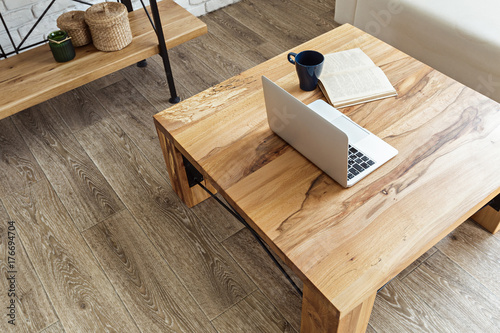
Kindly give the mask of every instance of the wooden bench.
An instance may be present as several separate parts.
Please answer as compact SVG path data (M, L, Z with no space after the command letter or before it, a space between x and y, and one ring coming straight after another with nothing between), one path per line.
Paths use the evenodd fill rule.
M112 52L105 52L99 51L92 45L76 48L76 58L66 63L58 63L54 60L48 44L42 45L0 61L0 119L4 118L63 93L159 53L160 49L157 36L143 8L128 13L133 37L132 43L120 51ZM171 48L206 33L207 28L205 23L171 0L164 0L158 3L158 11L161 21L167 48Z

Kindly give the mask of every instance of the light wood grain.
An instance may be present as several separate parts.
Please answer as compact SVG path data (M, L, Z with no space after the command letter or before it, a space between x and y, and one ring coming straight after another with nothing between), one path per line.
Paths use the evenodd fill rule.
M182 154L177 150L171 141L164 134L161 129L157 127L158 138L162 149L165 162L170 178L170 183L173 189L185 204L190 208L210 197L210 194L206 192L203 188L197 185L193 186L189 185L188 179ZM211 184L205 179L203 181L203 185L209 189L211 193L217 193Z
M350 315L363 304L368 304L375 292L500 192L500 182L492 165L499 163L500 127L498 116L500 105L353 27L345 25L290 50L316 49L325 53L360 47L386 74L399 93L398 97L346 108L342 111L398 149L399 155L351 188L343 189L271 132L267 123L260 81L263 73L306 104L322 96L319 90L304 93L298 89L296 75L283 54L230 79L156 115L155 120L171 139L175 147L195 165L277 253L311 289L313 285L325 299L324 303L318 295L309 297L318 305L310 304L312 308L323 309L328 301L334 305L324 313L330 313L333 320Z
M361 333L366 331L376 294L370 296L351 311L340 313L326 297L312 287L312 288L307 285L304 288L304 292L302 305L301 332L352 332Z
M112 189L90 159L85 153L57 113L52 109L48 103L41 103L13 117L13 121L26 141L32 152L80 231L88 228L123 208L122 204Z
M133 216L175 273L182 278L183 283L208 317L213 319L253 291L255 286L197 217L183 205L162 176L153 168L127 135L115 124L108 121L103 121L77 133L77 138L95 162Z
M159 53L157 37L144 11L140 9L128 14L133 37L132 43L120 51L110 52L97 51L92 44L76 49L76 57L71 61L63 63L55 62L47 44L43 45L4 60L0 62L0 99L2 103L0 107L0 119L53 97L120 69ZM158 5L167 46L171 48L207 32L205 24L173 1L163 0Z
M46 294L44 289L39 280L36 272L31 264L16 230L10 232L8 222L12 221L7 213L1 199L0 202L0 303L5 310L0 322L0 332L27 332L25 333L37 332L57 321L58 319ZM15 302L14 318L7 317L7 305L8 307L12 298ZM8 253L11 251L10 246L14 246L13 250L15 254ZM9 280L13 274L15 280ZM9 245L9 241L13 241L13 245ZM16 220L12 226L16 227ZM9 323L11 319L14 325ZM14 265L11 269L10 263ZM14 238L9 239L9 236Z
M459 331L468 332L496 332L500 330L500 298L497 297L470 275L461 274L461 267L438 251L412 274L405 278L404 283L415 292L429 305L440 310L440 314L445 320L453 321L460 326ZM463 320L463 313L475 313L467 320Z
M51 298L57 300L53 306L64 328L69 332L112 331L138 332L137 327L113 289L111 284L95 261L93 255L75 226L56 194L47 181L40 181L25 189L18 191L15 196L6 198L4 203L11 218L15 220L18 228L19 236L44 288Z
M275 308L270 304L268 299L259 291L255 291L243 300L234 305L233 307L212 321L218 332L224 333L245 332L260 332L264 333L283 332L296 332Z
M83 233L92 250L133 318L143 332L215 332L210 322L173 272L137 224L129 212L122 212L113 216Z

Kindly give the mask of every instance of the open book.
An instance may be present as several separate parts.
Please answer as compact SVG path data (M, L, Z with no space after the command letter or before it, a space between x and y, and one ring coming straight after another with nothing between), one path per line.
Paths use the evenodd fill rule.
M356 48L350 50L333 53L325 55L325 62L318 83L329 103L336 107L344 107L398 95L396 91L382 70L374 64L372 60L360 49Z

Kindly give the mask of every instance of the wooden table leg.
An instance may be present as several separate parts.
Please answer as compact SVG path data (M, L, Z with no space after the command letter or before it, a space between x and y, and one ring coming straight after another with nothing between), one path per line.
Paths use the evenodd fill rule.
M184 166L183 157L171 141L165 136L161 130L157 126L157 131L166 165L169 175L172 187L177 194L188 207L192 207L211 196L199 186L190 187L188 181L186 170ZM216 193L216 191L210 183L204 180L203 185L209 189L212 193Z
M365 301L348 313L340 313L322 294L306 285L304 285L303 296L301 324L301 333L308 333L312 332L317 333L330 332L355 333L363 333L366 331L370 316L376 296L376 293L368 297Z
M492 206L487 205L481 209L471 217L477 223L484 227L487 230L494 234L500 229L500 211L495 210Z

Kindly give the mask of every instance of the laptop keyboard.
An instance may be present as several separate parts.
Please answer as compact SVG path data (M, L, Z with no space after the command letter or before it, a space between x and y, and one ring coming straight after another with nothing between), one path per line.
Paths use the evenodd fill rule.
M349 144L348 165L348 180L350 180L363 171L373 165L374 165L374 161L373 161L368 157L358 150L350 145Z

